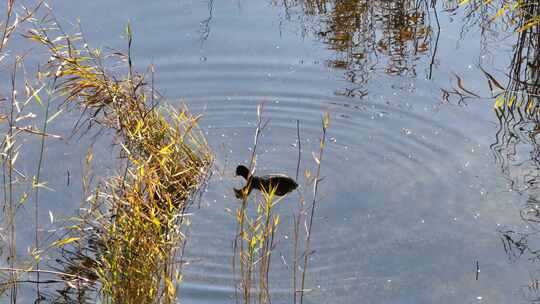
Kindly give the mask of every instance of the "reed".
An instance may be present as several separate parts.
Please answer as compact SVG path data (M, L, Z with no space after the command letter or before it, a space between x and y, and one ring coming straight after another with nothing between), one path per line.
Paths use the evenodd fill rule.
M269 270L270 264L271 251L273 244L269 241L273 239L279 223L279 217L273 215L272 209L274 206L274 195L272 190L270 193L263 193L264 200L253 203L257 206L255 215L248 212L248 197L247 193L243 193L241 205L236 211L237 233L234 243L232 267L236 281L236 265L239 264L239 272L240 280L235 293L236 302L251 303L252 299L252 293L256 287L259 295L257 298L260 303L267 303L269 299L268 278L267 274ZM256 161L256 157L258 142L261 134L268 122L263 119L262 115L264 108L264 103L257 107L257 125L255 131L253 148L249 166L250 172L254 172ZM258 279L253 279L258 265ZM241 298L237 297L240 291ZM247 183L252 182L249 179Z
M317 204L317 198L319 185L321 180L320 176L321 172L321 163L326 143L326 134L329 123L329 114L325 113L322 120L322 134L319 143L319 152L317 156L313 156L316 163L316 173L313 180L313 197L309 214L309 216L306 221L306 235L303 253L303 265L301 275L299 295L300 297L300 303L302 304L304 296L306 275L308 270L308 266L309 256L312 254L311 247L312 230ZM294 290L295 294L295 303L296 301L296 290ZM294 237L296 241L299 237ZM298 218L302 217L299 213Z
M191 115L186 108L176 109L169 106L158 106L155 102L154 86L147 83L146 75L135 71L131 54L133 35L129 24L124 31L129 45L126 53L115 52L105 55L101 50L89 48L82 35L67 35L55 22L53 26L40 24L26 33L26 37L46 47L51 57L42 75L55 82L55 91L64 101L63 105L81 110L81 118L76 128L84 131L97 126L115 131L120 148L118 154L124 161L122 173L108 178L89 193L80 216L70 228L70 235L53 243L65 252L64 271L74 277L70 283L71 288L88 287L88 281L93 281L104 303L176 303L177 287L181 279L181 257L186 240L185 228L188 223L188 211L199 188L209 175L213 159L211 151L197 125L200 116ZM124 73L115 73L106 68L104 62L126 63ZM91 163L92 157L91 151L87 158L87 163ZM81 291L74 294L81 296Z
M27 107L36 100L36 91L32 86L25 73L24 64L24 55L9 49L10 41L20 27L24 27L34 16L41 6L41 1L33 7L28 7L16 10L16 1L9 0L4 7L3 19L0 19L0 66L9 76L10 81L7 86L7 92L0 92L0 102L2 102L0 117L0 128L2 132L2 138L0 142L0 163L2 167L2 194L4 202L2 208L2 232L0 236L2 240L1 253L6 259L5 265L12 269L19 265L19 258L17 254L17 222L16 218L18 209L27 202L31 191L29 188L38 189L34 186L33 179L21 171L19 164L24 161L21 151L26 137L38 135L44 138L46 133L31 127L29 122L34 120L35 115L27 111ZM9 290L9 298L11 303L16 303L18 296L18 283L20 276L17 271L1 271L7 274L4 284L0 285L0 292L3 293ZM22 86L24 82L24 93L19 93Z
M236 302L245 304L254 303L262 304L271 302L270 284L269 275L272 270L271 265L272 255L279 242L277 234L280 222L280 214L274 209L283 197L277 197L273 188L268 192L262 191L261 196L250 199L246 192L242 197L241 203L236 212L237 232L233 248L233 273L237 283L235 291ZM313 223L317 206L317 196L321 170L321 160L325 146L326 132L329 122L329 116L326 112L323 118L322 131L319 154L314 157L316 164L316 174L312 178L310 172L306 171L306 186L313 185L313 200L310 208L306 208L304 195L300 193L299 206L294 216L294 245L292 278L293 286L293 301L302 303L304 294L308 269L308 258L311 253L311 239ZM250 172L253 173L255 168L258 143L261 133L269 121L262 118L264 103L257 108L257 125L255 131L254 141L250 163ZM303 244L300 228L302 221L306 228ZM300 141L300 133L299 122L297 122L297 131L298 141ZM300 145L299 150L297 171L298 171L301 154Z

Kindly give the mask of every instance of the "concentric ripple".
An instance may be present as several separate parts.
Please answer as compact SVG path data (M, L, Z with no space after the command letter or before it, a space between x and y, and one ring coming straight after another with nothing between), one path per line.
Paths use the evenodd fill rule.
M491 163L489 147L494 129L490 122L490 107L479 103L464 107L440 103L441 80L381 75L383 68L358 67L370 75L360 75L367 83L351 83L344 75L344 69L329 69L328 61L338 56L330 47L303 34L318 22L316 16L309 16L309 24L302 24L302 17L295 26L288 27L283 16L288 14L284 7L272 5L276 1L166 1L158 5L153 2L113 4L98 0L77 3L83 24L92 39L117 48L121 31L127 20L131 20L135 35L133 49L134 63L143 68L152 62L155 66L155 86L169 101L186 103L192 112L203 114L200 124L216 154L216 171L203 198L201 208L194 208L180 294L182 303L234 303L234 285L232 265L236 202L231 188L241 186L243 181L233 176L235 166L249 161L255 128L257 105L264 104L263 117L270 119L257 149L257 173L281 172L295 177L298 158L297 125L299 120L301 137L300 188L310 203L312 189L305 185L304 171L315 168L312 152L318 152L322 112L329 112L331 117L322 164L322 181L318 198L307 287L312 290L306 297L306 303L472 303L480 297L491 303L512 303L514 291L528 278L528 272L507 263L495 232L497 226L516 223L515 195L506 191L505 182ZM297 209L299 193L293 192L276 206L282 219L270 277L273 303L291 303L292 215ZM441 35L439 53L432 67L443 75L450 74L454 59L465 66L473 63L459 61L463 54L455 50L457 25L441 13L439 17L445 32ZM351 85L369 93L361 99L337 96ZM475 281L475 261L482 266L481 280ZM67 15L73 4L64 4L59 12ZM95 14L95 7L107 7L102 16ZM413 59L418 72L423 62Z
M189 94L180 96L194 112L202 113L201 126L205 131L217 155L218 168L223 175L217 174L205 197L205 207L196 212L188 256L202 258L187 268L185 289L188 294L198 295L210 291L205 284L214 285L218 294L233 296L231 260L235 225L233 213L238 205L232 194L231 187L238 187L242 181L233 177L234 166L247 162L250 157L258 104L264 103L264 117L270 119L258 148L258 172L283 172L292 176L296 174L297 150L296 120L300 121L302 156L299 183L303 185L302 171L315 168L312 153L318 150L322 112L329 111L331 120L322 168L324 179L321 189L314 234L314 249L309 276L313 299L326 299L330 294L344 304L360 297L393 299L405 297L405 290L426 286L430 288L417 291L420 298L435 300L448 292L442 286L451 280L453 288L468 289L467 278L459 267L463 261L475 261L477 254L486 255L497 246L496 240L477 242L491 234L494 226L508 220L504 213L509 209L502 200L494 200L487 192L500 186L478 176L494 174L486 165L489 145L474 140L475 133L455 126L467 125L468 115L460 109L450 109L446 112L425 111L434 102L426 97L418 98L415 92L399 91L399 100L392 93L380 98L356 100L335 96L332 91L322 92L329 82L323 77L310 77L310 72L300 72L296 75L305 75L310 80L286 79L264 80L270 89L257 91L250 86L261 81L248 73L243 79L240 74L230 79L225 77L219 82L244 83L236 86L236 92L228 88L221 93L215 88L208 92L190 87ZM284 220L281 230L281 240L271 276L274 300L290 299L292 252L292 213L297 207L298 194L291 194L278 208ZM317 89L308 93L294 89L308 82ZM417 98L415 107L404 106L400 99ZM495 259L488 259L495 269L501 270ZM311 189L302 185L301 190L309 197ZM434 276L438 279L437 286L429 285ZM454 117L464 115L457 122ZM280 75L275 66L274 75Z

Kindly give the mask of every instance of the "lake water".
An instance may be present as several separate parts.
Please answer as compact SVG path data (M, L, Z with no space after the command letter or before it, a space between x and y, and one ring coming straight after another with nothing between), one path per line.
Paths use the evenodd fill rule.
M78 17L91 45L123 48L122 29L129 20L134 30L134 57L138 69L155 64L155 85L172 104L186 103L192 112L204 114L200 124L216 155L216 171L202 199L201 209L194 209L180 296L183 303L234 303L234 284L231 262L236 223L232 211L239 207L231 189L243 182L233 174L237 164L248 164L255 130L257 105L264 103L264 116L270 120L258 147L257 173L277 172L295 176L297 163L297 119L300 124L302 155L299 181L300 191L311 192L304 185L303 171L315 167L311 151L317 151L323 112L330 112L328 143L322 162L322 180L313 233L313 249L308 276L306 303L529 303L536 297L528 285L535 280L538 268L530 253L513 254L507 250L504 230L529 236L535 231L520 215L529 198L512 182L526 175L520 157L528 159L529 147L523 144L510 161L496 149L499 125L486 79L479 65L502 80L510 63L515 36L504 32L487 33L453 1L440 2L435 9L417 1L279 1L275 0L229 1L93 1L52 1L58 19L67 26ZM270 278L273 303L291 303L292 214L297 209L298 193L294 191L277 207L283 219ZM68 153L63 145L48 148L51 169L44 178L61 189L66 170L72 168L72 179L78 178L85 145L75 140ZM77 190L67 193L45 194L51 204L43 209L43 222L48 220L48 210L65 215L75 214ZM444 98L443 90L459 88L457 74L463 81L462 86L484 98ZM95 152L111 162L106 143L94 143ZM70 129L71 125L56 125L57 130ZM477 261L481 272L476 280ZM536 243L532 236L527 245Z

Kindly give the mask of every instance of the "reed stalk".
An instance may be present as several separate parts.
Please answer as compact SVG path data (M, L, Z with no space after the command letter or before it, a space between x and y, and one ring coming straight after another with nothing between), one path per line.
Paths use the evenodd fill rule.
M178 109L168 106L159 106L155 103L154 88L147 85L144 74L136 72L131 54L133 35L129 24L125 30L128 46L126 53L102 54L100 49L90 49L82 36L78 35L69 36L55 24L51 26L38 25L26 33L27 38L36 41L50 52L51 57L45 75L55 83L54 87L58 97L64 99L64 106L80 110L82 119L77 128L83 131L82 125L86 125L86 130L97 126L115 131L119 144L119 157L124 161L122 174L108 178L98 185L85 202L79 218L71 228L71 235L52 243L66 253L64 261L65 273L86 279L86 281L76 280L76 286L88 286L91 280L103 303L176 303L177 287L181 280L181 257L186 241L186 230L189 215L188 211L199 188L208 176L213 157L202 133L196 126L200 116L191 115L185 107ZM102 64L114 58L119 62L127 62L126 74L114 73ZM83 179L83 183L88 187L88 179ZM91 153L87 158L89 163L92 158Z
M233 274L238 283L235 289L236 301L244 304L255 303L261 304L271 303L270 282L269 276L272 270L271 263L273 251L277 245L276 238L281 216L274 211L275 207L282 198L277 198L274 194L275 188L268 192L262 191L260 197L248 199L247 193L243 193L241 204L236 211L237 233L233 246ZM300 194L300 201L298 213L293 216L294 223L293 266L292 274L293 278L293 302L296 304L298 297L302 302L308 263L304 258L300 281L298 283L298 271L300 244L300 223L305 217L304 198ZM330 118L326 113L323 118L323 129L321 137L319 154L315 159L317 166L317 173L313 180L314 190L310 217L306 218L306 238L303 245L304 257L309 256L311 241L311 229L315 215L318 187L320 180L320 164L325 146L326 132ZM267 123L262 117L262 105L257 110L257 120L250 164L250 175L254 174L257 147L260 135ZM297 137L300 142L299 121L297 123ZM301 285L301 289L297 291L297 284ZM299 163L300 161L301 151L299 146ZM248 178L247 184L252 181ZM306 184L310 184L308 175L308 180Z
M316 164L316 173L313 186L313 199L312 201L309 219L309 223L307 226L306 237L303 256L304 257L302 271L300 287L300 304L304 303L303 302L305 287L305 282L306 274L308 270L308 265L309 257L311 254L311 240L312 234L313 220L315 216L315 212L317 204L317 199L318 189L320 181L321 163L325 146L327 129L329 125L329 114L325 113L322 120L322 134L319 143L319 152L318 156L314 156Z

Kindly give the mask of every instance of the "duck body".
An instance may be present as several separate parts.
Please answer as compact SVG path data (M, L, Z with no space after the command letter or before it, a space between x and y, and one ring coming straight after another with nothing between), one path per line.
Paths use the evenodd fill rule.
M242 176L246 179L247 183L242 189L234 189L237 198L242 198L244 192L248 197L251 192L254 189L268 193L270 193L275 187L274 195L283 196L296 189L298 185L295 180L285 175L280 174L276 174L260 176L251 175L248 168L242 165L239 165L236 170L236 175Z

